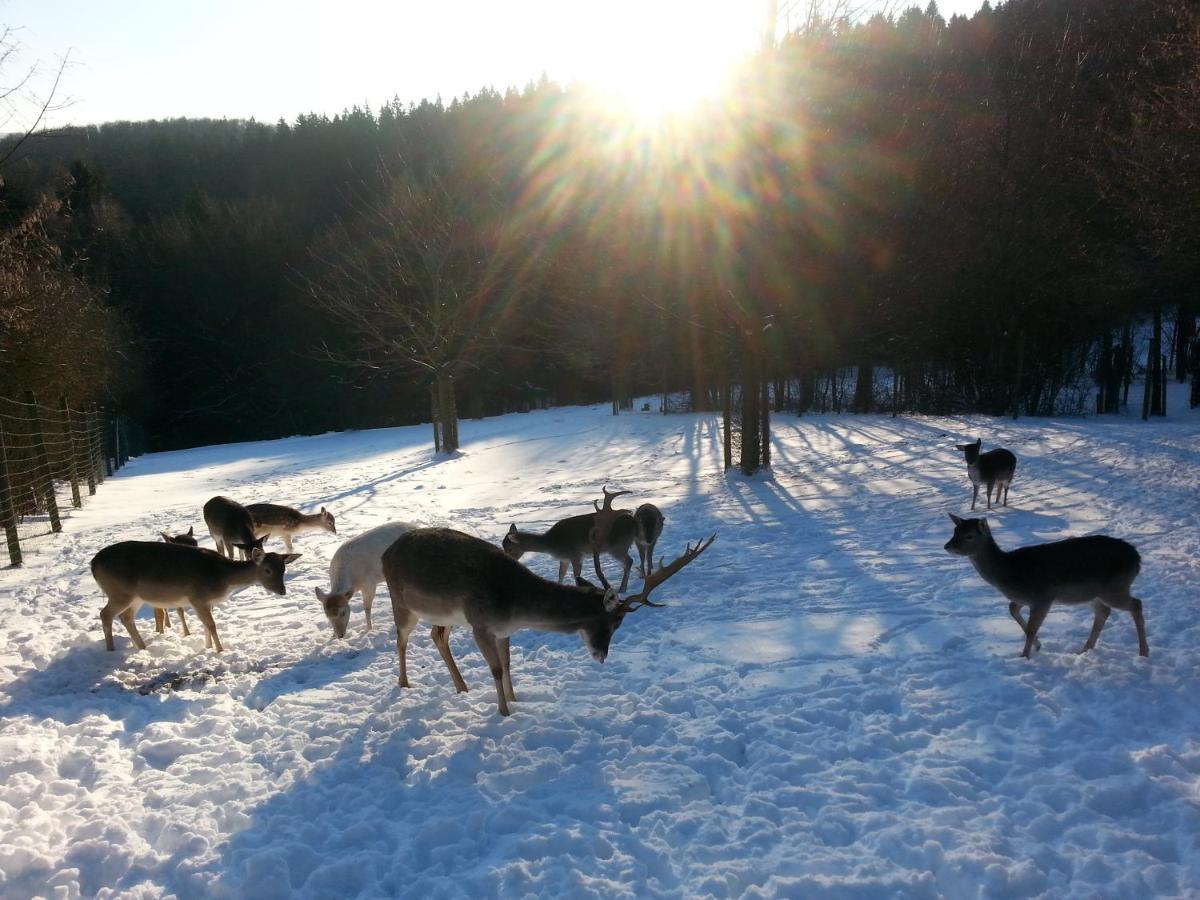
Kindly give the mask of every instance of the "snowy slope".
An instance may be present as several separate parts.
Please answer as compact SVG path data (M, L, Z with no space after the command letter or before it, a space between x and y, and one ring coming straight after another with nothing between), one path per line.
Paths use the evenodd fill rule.
M722 474L717 424L711 416L610 415L596 406L462 423L463 455L432 460L427 426L153 454L135 461L57 536L31 545L24 570L0 572L6 618L0 632L0 896L484 896L1095 897L1200 896L1200 721L1196 607L1200 546L1200 419L1187 415L1148 426L1136 421L841 418L777 418L773 481ZM656 501L668 517L660 552L674 557L688 540L720 532L713 549L660 591L670 608L639 610L616 635L607 664L596 665L575 637L523 634L513 641L514 716L499 718L487 668L468 634L456 633L452 645L472 692L458 696L423 629L409 648L411 690L399 690L386 587L376 603L376 631L365 634L357 599L347 641L335 642L314 597L338 541L393 518L449 525L498 541L511 521L531 528L586 509L603 484L635 490L628 502ZM244 500L330 507L340 533L301 536L285 598L248 588L216 613L226 653L205 652L199 631L156 636L145 610L140 622L150 649L138 653L118 626L116 653L105 652L88 560L105 544L202 524L199 506L218 491ZM1091 621L1087 609L1054 609L1042 631L1043 649L1031 662L1017 658L1023 641L1001 598L941 547L952 531L945 513L969 514L970 486L954 441L977 435L1012 448L1020 458L1009 507L990 519L1003 547L1103 530L1136 543L1145 561L1135 592L1145 600L1151 658L1139 659L1129 616L1114 613L1095 653L1077 657ZM547 557L527 558L542 574L557 572Z

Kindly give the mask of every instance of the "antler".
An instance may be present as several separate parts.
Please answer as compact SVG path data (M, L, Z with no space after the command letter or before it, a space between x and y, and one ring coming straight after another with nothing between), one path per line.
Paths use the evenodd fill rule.
M631 492L627 490L624 490L610 493L606 487L601 487L604 497L603 510L597 501L593 499L593 505L596 512L610 512L613 499L619 496L625 495Z
M623 601L622 606L625 612L630 612L643 606L660 607L667 605L653 602L648 599L651 591L673 576L711 546L717 536L715 532L707 541L698 541L694 547L689 542L684 553L669 565L664 565L661 558L658 570L647 573L642 592L636 595L632 595ZM598 556L594 556L598 567Z
M599 527L593 527L590 533L595 571L602 585L606 591L611 590L611 585L608 581L603 572L599 557L600 538Z

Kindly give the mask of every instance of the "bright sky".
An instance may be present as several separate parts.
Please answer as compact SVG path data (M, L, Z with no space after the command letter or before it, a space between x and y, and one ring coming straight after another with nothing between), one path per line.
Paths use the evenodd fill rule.
M73 102L50 119L53 125L184 116L292 120L301 112L336 113L356 103L376 107L396 94L405 102L440 96L446 99L485 87L521 86L545 73L557 81L587 80L632 93L635 84L654 83L666 100L685 85L712 82L729 62L758 42L765 18L766 0L439 0L338 0L318 3L311 0L0 0L0 23L19 28L20 58L0 71L0 91L33 64L50 71L68 50L71 62L62 91ZM982 0L940 0L942 15L974 12ZM0 131L15 130L25 112L0 113Z

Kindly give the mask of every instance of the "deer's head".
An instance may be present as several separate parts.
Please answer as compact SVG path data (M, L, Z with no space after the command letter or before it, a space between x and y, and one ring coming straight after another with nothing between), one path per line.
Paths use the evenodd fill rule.
M593 528L593 558L595 570L602 587L596 587L583 578L577 578L577 585L592 590L603 609L603 614L589 621L580 632L586 646L597 661L603 663L607 656L613 634L619 629L626 615L645 606L662 607L666 605L649 600L650 593L705 551L715 541L716 533L706 541L698 541L694 547L689 544L684 553L670 564L665 566L660 559L659 569L647 574L641 592L627 594L623 599L607 580L600 564L597 540L598 531Z
M973 556L993 540L990 531L986 518L972 519L964 519L949 513L950 518L956 527L951 539L945 544L944 549L954 555Z
M519 560L526 550L520 545L519 534L514 522L502 540L502 547L505 553L512 558Z
M331 533L336 534L335 520L333 514L327 511L325 507L321 507L319 515L322 529Z
M164 532L159 532L165 542L195 547L199 545L194 536L194 527L189 527L188 532L172 536Z
M286 590L283 579L286 566L300 557L298 553L280 554L269 552L264 552L259 545L250 550L250 557L257 567L258 581L262 586L278 595L286 595Z
M981 438L977 438L975 442L959 445L955 445L956 449L964 453L965 460L968 465L974 465L978 460L981 449Z
M350 614L350 599L354 589L338 592L327 592L316 586L315 593L317 598L321 603L325 614L337 638L343 639L346 635Z

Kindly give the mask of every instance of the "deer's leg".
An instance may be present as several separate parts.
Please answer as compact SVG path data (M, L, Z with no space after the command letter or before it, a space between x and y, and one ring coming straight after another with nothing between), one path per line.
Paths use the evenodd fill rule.
M581 578L582 564L582 555L578 555L571 559L573 574L576 579Z
M647 545L638 543L639 561L641 571L641 575L644 581L648 577L649 571L649 567L647 562L647 558L653 559L652 553Z
M377 588L376 584L364 584L361 589L363 607L367 631L371 631L372 627L372 608Z
M562 584L565 578L569 562L568 560L559 560L559 566L558 583ZM576 567L576 574L578 574L578 567Z
M623 576L621 584L619 588L619 592L625 592L628 585L629 575L633 565L633 560L626 549L622 562L623 566Z
M1023 634L1028 638L1028 629L1027 624L1020 611L1022 606L1016 602L1010 602L1009 607L1010 614L1016 621L1021 628ZM1034 649L1039 650L1041 646L1039 641L1035 641Z
M114 618L121 616L131 606L134 601L132 597L109 597L107 604L99 611L105 638L106 647L107 651L115 651L115 646L112 631L112 623ZM135 640L135 645L141 640L139 635Z
M135 602L129 606L120 613L120 618L137 648L142 650L146 649L146 645L137 628L134 618L139 604Z
M977 483L973 483L973 493L972 504L971 508L973 511L976 507L976 504L979 490L979 486Z
M163 634L166 627L169 627L169 619L165 610L156 607L154 609L155 631L158 634Z
M500 652L503 671L503 686L507 699L514 702L516 699L511 677L510 656L510 638L506 637L497 639L498 648Z
M468 688L452 656L449 645L450 626L432 626L431 637L449 671L457 692L467 692Z
M206 640L206 648L211 644L217 653L223 652L223 647L218 636L211 608L207 605L201 604L192 607L205 629L209 640Z
M184 609L181 607L177 609L178 616L184 636L190 636L190 631L187 624ZM169 616L168 621L169 623Z
M400 605L393 597L393 609L396 628L396 638L399 667L399 677L398 682L400 687L411 687L407 675L407 645L409 636L417 623L417 618L411 611Z
M285 546L285 551L289 554L293 552L292 537L290 534L284 533L282 539Z
M1004 495L1003 504L1006 508L1008 504L1007 502L1008 500L1009 486L1010 482L1005 481L1003 485Z
M987 501L987 508L991 510L992 504L992 498L994 483L992 482L988 482L986 487Z
M1051 607L1051 603L1042 601L1031 605L1024 649L1021 657L1028 659L1035 646L1040 645L1036 637L1037 632Z
M1101 602L1093 603L1094 617L1093 624L1088 638L1079 653L1083 653L1089 651L1094 648L1102 630L1110 614L1110 608Z
M1123 595L1104 596L1100 598L1102 603L1111 608L1129 611L1134 621L1138 637L1140 656L1148 656L1149 652L1146 634L1142 601L1127 592Z
M501 654L497 646L496 638L489 632L483 628L475 627L473 631L475 639L491 670L497 694L499 714L507 717L510 713L503 685L503 668Z

